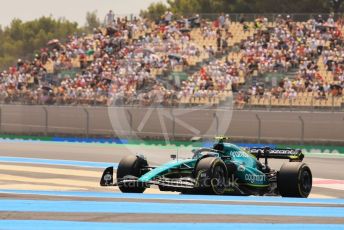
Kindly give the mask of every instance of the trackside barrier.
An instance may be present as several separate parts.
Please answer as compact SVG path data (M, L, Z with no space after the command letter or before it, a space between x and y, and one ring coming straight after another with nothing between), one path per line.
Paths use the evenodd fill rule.
M259 110L216 110L200 108L196 109L182 108L178 109L164 108L112 107L52 106L3 105L0 108L0 132L4 134L57 136L62 135L88 137L100 136L105 137L115 137L127 139L142 139L146 138L176 140L180 139L187 140L196 136L207 138L211 138L218 135L225 135L237 140L253 143L279 141L287 143L292 141L301 144L308 142L334 142L344 144L344 112L263 111Z

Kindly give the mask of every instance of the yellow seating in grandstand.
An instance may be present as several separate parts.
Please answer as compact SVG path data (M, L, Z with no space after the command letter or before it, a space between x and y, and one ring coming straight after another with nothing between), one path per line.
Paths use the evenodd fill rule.
M209 100L209 98L207 97L204 97L200 98L200 104L203 105L208 104Z
M250 104L255 105L259 104L258 103L258 98L256 96L252 96L250 99Z
M323 102L322 104L322 100L316 99L313 100L313 105L314 107L318 107L322 106Z
M72 58L71 63L72 63L72 67L75 68L80 68L80 63L79 58Z
M183 104L189 104L190 102L190 97L186 97L184 96L180 99L180 103Z
M341 106L343 102L343 98L341 97L336 97L334 100L334 106L337 107L341 107Z
M271 97L270 101L271 99L271 106L274 106L279 105L278 100L276 97Z
M214 100L214 104L216 105L220 103L220 101L218 97L215 97Z

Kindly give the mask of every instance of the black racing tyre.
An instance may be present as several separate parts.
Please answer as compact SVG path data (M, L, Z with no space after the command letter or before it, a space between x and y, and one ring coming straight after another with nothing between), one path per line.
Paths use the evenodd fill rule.
M148 166L148 164L146 160L140 157L131 155L127 156L121 160L118 166L117 173L117 183L119 183L119 189L124 193L142 193L144 192L146 188L143 184L139 183L121 184L120 183L123 179L123 178L132 176L133 178L137 178L141 176L142 174L142 169L144 166Z
M227 169L225 163L221 159L214 157L207 157L200 160L196 165L194 174L196 179L197 187L197 192L201 193L221 195L224 194L228 183L228 174Z
M297 162L285 162L281 167L280 171L278 172L277 183L278 188L279 192L282 197L299 197L306 198L310 194L312 187L312 174L310 169L305 163Z

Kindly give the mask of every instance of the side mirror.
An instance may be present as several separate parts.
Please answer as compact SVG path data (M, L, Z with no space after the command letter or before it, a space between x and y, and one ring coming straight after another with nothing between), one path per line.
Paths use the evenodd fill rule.
M172 160L175 160L177 158L176 154L171 154L170 156Z

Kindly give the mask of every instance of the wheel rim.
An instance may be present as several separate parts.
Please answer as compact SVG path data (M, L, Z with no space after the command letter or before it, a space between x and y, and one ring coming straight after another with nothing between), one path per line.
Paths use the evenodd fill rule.
M222 166L216 166L213 171L213 175L211 183L213 189L216 194L220 194L224 193L225 188L226 184L225 171Z
M312 178L308 170L304 170L301 175L301 187L303 192L308 193L310 192L312 185Z

